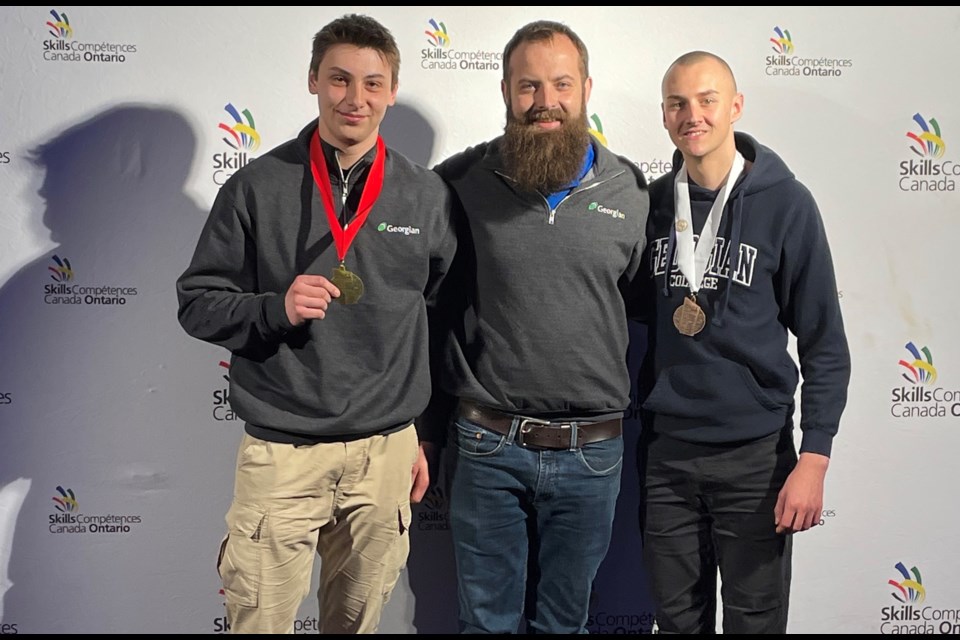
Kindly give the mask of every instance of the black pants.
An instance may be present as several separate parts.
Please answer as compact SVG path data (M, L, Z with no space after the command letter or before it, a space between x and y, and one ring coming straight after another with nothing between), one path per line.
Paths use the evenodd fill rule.
M659 633L716 633L717 578L720 574L724 633L786 633L789 594L792 536L775 533L774 512L778 494L798 459L792 438L792 426L758 440L726 444L696 444L653 433L645 426L640 445L641 500L640 517L645 565L651 576Z

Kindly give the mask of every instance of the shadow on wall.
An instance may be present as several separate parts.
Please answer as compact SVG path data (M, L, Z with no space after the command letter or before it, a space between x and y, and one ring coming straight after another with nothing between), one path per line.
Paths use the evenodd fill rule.
M0 488L0 624L4 619L4 594L12 585L9 575L9 564L11 556L13 537L18 515L26 496L29 492L31 481L23 478L19 478ZM16 629L11 625L10 629Z
M415 600L412 623L414 632L420 634L458 634L458 598L455 566L452 541L449 528L449 499L453 465L456 454L455 445L449 445L443 449L438 476L420 504L413 506L413 521L411 525L411 547L407 570L410 590Z
M413 603L412 620L406 620L416 634L444 634L457 632L457 596L453 554L449 531L447 508L449 492L449 448L445 449L439 477L421 503L413 507L413 521L411 525L411 549L407 567L407 575ZM381 126L381 134L386 144L419 165L429 168L436 162L433 158L436 136L433 126L415 108L399 102L390 108Z
M141 563L128 538L105 545L74 536L74 544L64 544L67 532L54 532L53 518L82 504L86 513L119 511L142 500L145 488L157 488L163 479L137 487L137 468L155 468L154 457L166 455L171 435L169 415L164 417L164 378L177 373L162 360L172 336L180 336L173 283L188 261L206 215L183 191L196 149L196 135L182 114L166 108L131 103L109 109L66 130L31 150L31 159L45 175L39 192L44 209L36 208L57 247L23 267L0 287L0 354L0 491L15 485L23 489L18 509L0 508L0 552L10 558L10 581L5 610L7 619L31 620L65 632L80 627L105 628L95 620L113 615L119 604L142 598ZM91 567L124 567L90 589ZM76 501L53 502L60 487L76 491Z
M0 575L4 623L18 624L19 632L127 632L133 629L179 629L163 606L143 606L169 594L171 584L189 606L205 615L204 598L211 588L198 575L216 580L214 544L183 544L182 536L168 534L177 522L196 529L198 541L210 526L218 537L224 512L210 505L228 497L229 478L209 478L198 496L197 483L219 455L235 456L236 443L219 431L197 430L196 393L185 365L196 361L197 344L185 336L176 319L175 281L189 262L208 211L184 194L197 146L196 134L181 113L165 108L130 103L106 110L37 145L30 155L44 176L35 215L48 229L55 248L23 267L0 287L0 354L0 490L19 490L0 512L0 568L10 570ZM455 628L456 606L436 609L436 592L455 596L452 568L438 570L436 548L414 566L415 627L423 631ZM430 163L436 135L429 123L413 108L398 104L389 112L383 132L386 143L426 167ZM143 523L130 535L92 536L71 525L72 515L140 514ZM143 575L157 575L159 559L164 579L143 581ZM219 601L210 597L210 616L219 613ZM90 589L91 571L102 578ZM414 536L415 547L426 537Z
M430 167L437 162L433 160L436 136L432 125L415 108L398 102L389 109L386 116L381 125L380 133L386 145L402 153L409 159L425 167Z

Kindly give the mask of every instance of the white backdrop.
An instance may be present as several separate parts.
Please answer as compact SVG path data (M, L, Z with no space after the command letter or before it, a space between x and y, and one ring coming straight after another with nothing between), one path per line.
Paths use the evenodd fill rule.
M651 179L669 170L672 146L660 123L659 82L666 65L688 49L710 49L729 60L747 100L740 128L776 150L818 199L831 240L854 365L850 399L834 449L822 526L797 537L790 631L818 633L960 632L960 556L956 551L956 455L960 442L960 348L954 323L959 311L950 264L956 266L960 169L960 90L954 80L960 9L819 7L573 8L510 7L116 8L0 7L0 633L211 633L224 631L223 607L214 562L232 489L234 459L242 428L229 409L226 352L187 337L177 324L174 281L186 265L219 183L237 167L291 137L317 112L306 85L312 35L325 23L347 11L369 13L391 28L402 48L401 92L382 129L387 142L427 166L502 130L500 51L515 29L531 19L552 18L571 24L589 46L594 87L589 112L611 148L634 159ZM456 631L456 601L443 481L416 512L411 561L385 614L381 632L424 633ZM636 467L627 465L612 549L598 579L590 626L597 633L649 632L650 606L636 528ZM315 631L317 602L311 597L301 608L298 631ZM639 423L631 416L628 440L635 443Z

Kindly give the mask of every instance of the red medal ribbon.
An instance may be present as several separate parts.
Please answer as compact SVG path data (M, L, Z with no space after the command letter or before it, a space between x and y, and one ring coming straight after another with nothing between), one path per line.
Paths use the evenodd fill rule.
M346 229L341 226L334 206L332 188L318 132L311 140L310 149L311 168L315 182L319 190L334 241L339 260L343 262L348 249L365 221L382 190L384 176L385 154L385 145L381 137L377 136L377 151L362 193L358 209L355 215L346 225Z

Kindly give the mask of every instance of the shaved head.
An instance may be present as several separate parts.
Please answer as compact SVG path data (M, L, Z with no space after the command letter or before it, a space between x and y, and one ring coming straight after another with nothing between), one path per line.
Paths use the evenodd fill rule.
M664 75L662 82L662 93L665 93L667 83L672 74L680 67L684 67L691 66L704 61L711 61L719 65L728 77L732 85L732 89L733 93L737 93L737 87L735 78L731 68L724 59L712 53L704 51L691 51L682 55L673 62L668 68Z
M733 125L742 115L744 98L738 91L733 74L728 64L717 55L703 51L691 51L677 58L666 71L662 83L662 109L664 126L677 148L683 155L690 177L701 186L714 190L724 180L736 154L736 147Z

